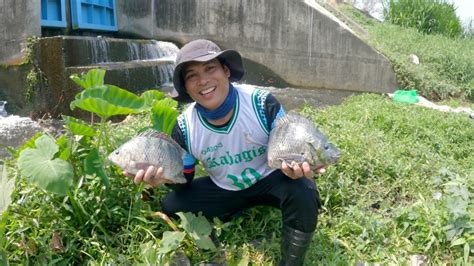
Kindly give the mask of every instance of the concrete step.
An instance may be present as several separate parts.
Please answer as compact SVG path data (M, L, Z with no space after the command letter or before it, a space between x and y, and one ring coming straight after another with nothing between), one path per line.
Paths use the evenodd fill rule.
M107 84L111 84L138 94L149 89L158 89L170 95L173 91L172 78L174 67L174 61L167 58L163 59L146 60L123 62L114 62L83 66L66 67L66 71L67 75L85 73L89 70L98 68L106 70L106 74L104 82Z
M153 40L133 39L123 39L100 37L56 36L54 37L41 38L39 42L39 49L53 50L58 51L63 58L65 67L74 66L83 66L92 65L100 63L121 62L143 60L152 60L162 58L171 58L173 61L179 47L172 43Z
M34 109L40 113L50 113L53 117L64 114L84 116L74 111L69 110L69 103L73 100L75 95L82 90L70 79L70 75L85 73L91 69L98 68L106 70L105 83L114 85L138 94L149 89L157 89L169 94L173 92L172 81L172 75L174 68L174 61L178 48L174 43L151 40L143 40L121 39L98 37L57 36L55 37L41 38L36 45L34 51L35 57L34 61L42 81L38 89L34 90Z

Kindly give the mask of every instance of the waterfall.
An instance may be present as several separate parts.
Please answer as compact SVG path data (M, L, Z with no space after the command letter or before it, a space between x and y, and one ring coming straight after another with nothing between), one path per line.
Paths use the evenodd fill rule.
M131 41L127 42L127 46L129 51L129 60L131 61L135 60L139 60L140 58L140 48L139 44L135 42L129 42Z
M97 63L110 62L109 53L109 42L104 38L97 38L95 39L89 39L89 45L91 50L92 60L93 63Z
M0 117L7 117L8 115L8 114L5 109L5 105L7 104L7 101L0 101Z
M174 58L179 50L176 45L170 42L157 41L153 40L148 45L144 46L145 50L146 59L171 58L174 60Z

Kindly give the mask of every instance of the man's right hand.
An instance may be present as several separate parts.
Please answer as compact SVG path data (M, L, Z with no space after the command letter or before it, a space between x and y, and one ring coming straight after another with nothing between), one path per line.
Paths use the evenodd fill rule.
M169 180L164 178L163 173L164 171L162 166L158 168L154 166L149 166L146 170L140 169L135 176L131 175L124 171L124 175L132 177L135 184L139 184L142 182L144 182L149 185L153 187L157 187L159 185L169 183L173 183Z

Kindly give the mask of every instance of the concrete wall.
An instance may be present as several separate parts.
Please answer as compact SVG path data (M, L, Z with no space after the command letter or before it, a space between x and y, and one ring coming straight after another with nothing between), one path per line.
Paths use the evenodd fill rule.
M169 40L182 44L197 38L209 38L225 48L238 49L244 57L252 61L266 66L292 86L380 92L393 91L396 86L395 75L388 60L357 37L349 28L318 5L312 0L250 0L232 1L210 0L138 0L133 3L123 0L118 0L119 20L119 30L126 33L154 37L163 40ZM151 23L155 24L150 28Z
M40 14L41 0L0 0L0 64L20 64L23 60L23 56L21 50L25 47L27 38L33 36L41 36Z

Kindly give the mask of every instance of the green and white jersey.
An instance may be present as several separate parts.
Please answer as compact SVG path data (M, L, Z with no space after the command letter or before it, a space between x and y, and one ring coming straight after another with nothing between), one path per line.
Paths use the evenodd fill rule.
M236 191L248 188L275 170L267 167L267 146L269 135L265 116L264 105L268 91L256 89L252 86L246 85L234 85L238 95L233 115L225 127L215 127L204 119L197 111L193 102L178 119L179 126L183 131L188 152L203 163L211 178L215 184L224 189Z

